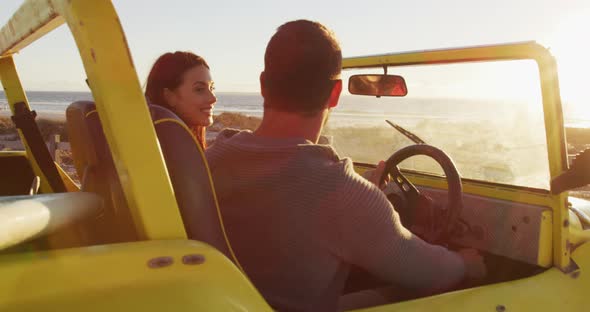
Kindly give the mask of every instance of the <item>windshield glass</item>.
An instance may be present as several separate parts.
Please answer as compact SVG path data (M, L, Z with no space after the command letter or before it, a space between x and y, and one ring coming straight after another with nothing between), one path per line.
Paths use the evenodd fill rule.
M355 162L374 164L389 157L396 150L414 143L385 121L389 120L428 143L443 150L453 159L462 177L498 183L546 189L549 189L549 170L539 75L536 63L530 60L519 60L435 65L390 67L387 73L404 76L409 94L404 97L383 97L352 95L344 90L338 107L333 110L324 132L341 156L351 157ZM404 161L400 167L432 174L442 175L442 170L437 163L427 157L417 156ZM348 76L356 74L383 74L383 68L347 70L343 80L345 90Z

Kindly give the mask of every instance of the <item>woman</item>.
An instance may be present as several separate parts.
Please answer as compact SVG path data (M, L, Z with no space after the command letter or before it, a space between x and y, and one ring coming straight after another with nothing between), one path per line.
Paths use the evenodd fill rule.
M149 103L166 107L178 115L189 127L203 148L206 148L205 129L213 123L212 113L216 100L214 92L214 83L211 77L209 66L203 58L190 52L177 51L173 53L165 53L156 60L148 76L145 94Z

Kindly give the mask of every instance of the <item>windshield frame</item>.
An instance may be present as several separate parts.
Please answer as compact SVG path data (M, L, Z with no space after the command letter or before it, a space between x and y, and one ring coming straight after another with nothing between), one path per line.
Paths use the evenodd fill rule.
M446 64L490 61L513 60L532 60L538 65L544 114L545 134L549 161L550 179L554 178L566 171L568 166L565 139L564 123L557 76L557 69L554 57L542 46L534 42L520 43L439 50L408 52L360 57L351 57L343 59L343 70L354 69L392 67L413 65Z

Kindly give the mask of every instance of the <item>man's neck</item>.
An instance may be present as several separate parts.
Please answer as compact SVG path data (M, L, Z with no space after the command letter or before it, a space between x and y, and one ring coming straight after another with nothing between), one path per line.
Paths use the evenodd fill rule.
M265 109L263 119L259 127L255 130L254 134L261 137L282 138L304 138L316 144L321 133L327 109L313 117L305 117L299 114L287 112Z

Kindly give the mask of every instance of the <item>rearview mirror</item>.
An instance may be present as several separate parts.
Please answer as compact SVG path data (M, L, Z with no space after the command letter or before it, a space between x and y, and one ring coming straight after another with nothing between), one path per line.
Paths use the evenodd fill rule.
M388 75L370 74L368 75L354 75L349 78L348 90L351 94L360 95L383 96L406 96L408 91L404 78L402 76L394 75Z

